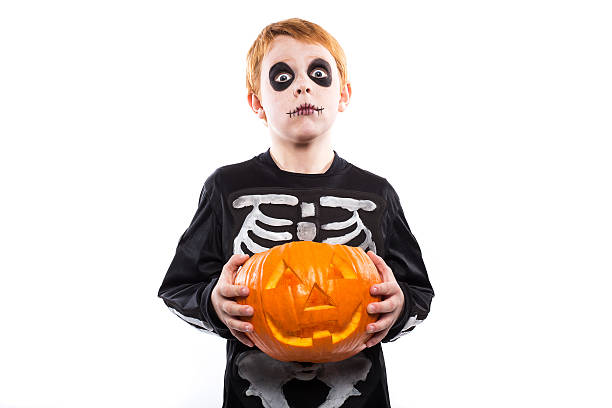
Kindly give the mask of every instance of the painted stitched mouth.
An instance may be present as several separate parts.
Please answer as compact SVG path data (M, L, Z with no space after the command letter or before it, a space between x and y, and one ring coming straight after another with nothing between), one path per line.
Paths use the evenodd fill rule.
M312 104L308 103L303 103L295 108L292 112L287 112L287 113L291 118L294 114L295 115L299 116L310 115L317 111L319 117L324 108L322 107L317 107Z

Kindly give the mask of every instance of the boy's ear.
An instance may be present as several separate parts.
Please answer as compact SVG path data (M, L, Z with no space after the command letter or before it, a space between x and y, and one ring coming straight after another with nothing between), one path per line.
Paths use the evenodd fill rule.
M247 98L248 102L254 112L257 113L258 117L259 118L264 120L264 123L267 127L267 120L263 107L260 102L259 98L253 93L248 93Z
M339 102L338 109L339 112L343 112L347 107L350 101L351 95L352 93L351 86L350 82L347 82L343 88L341 89L340 98Z

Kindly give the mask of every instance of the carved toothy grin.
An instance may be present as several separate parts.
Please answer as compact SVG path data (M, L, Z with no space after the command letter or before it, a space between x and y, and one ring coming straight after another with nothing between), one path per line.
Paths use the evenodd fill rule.
M318 344L325 344L330 345L338 343L346 338L358 328L361 318L362 303L360 303L353 313L351 319L344 329L333 333L328 330L317 330L312 327L302 329L299 335L284 335L280 328L275 325L272 317L265 313L265 317L269 327L276 339L282 343L293 346L302 347L312 347L313 343ZM333 326L337 326L337 322L330 322Z
M292 112L287 112L290 118L294 115L302 116L306 115L310 115L314 113L316 111L320 115L324 108L322 107L316 107L313 105L309 103L303 103L295 108Z

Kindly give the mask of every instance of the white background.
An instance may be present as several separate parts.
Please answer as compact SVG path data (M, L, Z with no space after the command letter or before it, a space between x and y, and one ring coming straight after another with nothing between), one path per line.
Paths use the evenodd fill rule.
M247 160L269 148L269 134L246 103L245 56L260 30L269 23L296 16L318 23L338 39L347 54L353 97L348 111L341 113L333 129L333 149L352 163L387 178L398 191L408 221L419 242L436 295L428 319L407 336L384 346L392 407L611 407L610 384L611 240L610 151L612 101L611 14L608 1L569 1L267 2L123 1L1 1L0 5L0 252L0 407L221 407L226 340L199 332L171 313L156 295L180 237L193 217L204 179L219 166Z

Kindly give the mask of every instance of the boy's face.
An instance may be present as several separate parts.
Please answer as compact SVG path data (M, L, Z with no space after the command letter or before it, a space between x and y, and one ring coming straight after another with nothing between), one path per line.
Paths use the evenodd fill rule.
M253 95L249 102L256 113L261 106L264 112L260 112L259 116L266 119L267 125L276 136L298 143L304 143L328 132L335 120L337 112L345 110L350 94L350 85L345 86L341 94L339 73L334 58L326 48L318 44L310 44L296 40L291 37L283 35L274 39L268 52L263 59L261 68L260 87L261 101Z

